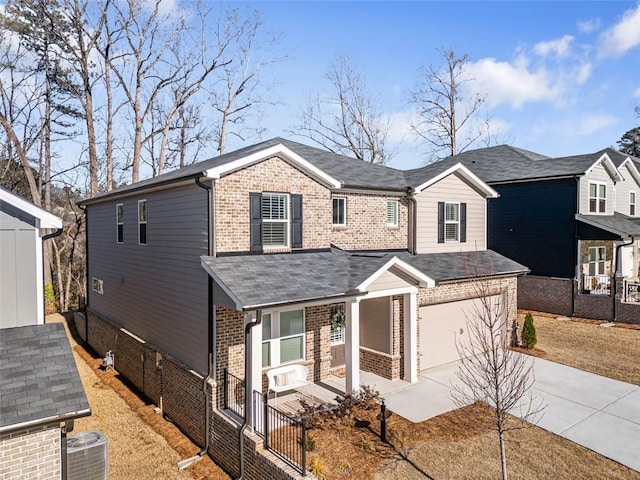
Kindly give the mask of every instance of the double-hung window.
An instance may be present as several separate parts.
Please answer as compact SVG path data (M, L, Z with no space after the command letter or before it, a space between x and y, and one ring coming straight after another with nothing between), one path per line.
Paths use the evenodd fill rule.
M138 243L141 245L147 245L147 200L138 200Z
M289 247L289 197L287 194L273 193L262 193L261 207L263 227L262 232L262 244L266 247Z
M346 197L333 197L332 202L333 219L332 222L333 226L346 226Z
M590 276L601 275L605 274L606 247L602 246L596 247L589 247L589 257L588 268Z
M589 184L589 213L606 213L606 184L602 183L593 182Z
M392 227L398 227L399 208L399 204L398 200L387 200L387 226Z
M460 203L445 203L445 242L456 242L460 241Z
M304 309L296 309L298 310L278 311L262 315L262 334L263 338L262 347L262 367L274 367L283 364L305 359L305 328Z
M636 192L632 190L629 194L629 215L632 216L636 216Z
M117 243L124 243L124 204L117 204L116 207L117 234Z

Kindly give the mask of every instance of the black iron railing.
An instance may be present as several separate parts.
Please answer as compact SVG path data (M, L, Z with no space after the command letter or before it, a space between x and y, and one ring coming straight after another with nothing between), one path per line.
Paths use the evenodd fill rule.
M268 395L253 390L253 425L254 431L263 437L265 447L302 474L306 474L306 429L304 424L296 418L289 415L268 404Z
M624 280L624 301L627 303L640 303L640 281Z
M582 275L582 289L581 293L585 294L602 295L610 295L611 291L611 277L604 275Z
M232 374L225 368L223 372L224 377L223 386L223 408L231 411L244 420L244 400L245 384L244 380L237 377Z

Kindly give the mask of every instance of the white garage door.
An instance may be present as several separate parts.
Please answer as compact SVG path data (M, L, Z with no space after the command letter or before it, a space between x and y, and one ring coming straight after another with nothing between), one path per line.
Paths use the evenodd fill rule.
M467 327L467 316L472 314L475 299L465 300L421 307L419 309L419 344L420 368L425 369L456 361L460 358L456 346L456 338L468 340ZM491 298L492 303L500 300L497 295Z

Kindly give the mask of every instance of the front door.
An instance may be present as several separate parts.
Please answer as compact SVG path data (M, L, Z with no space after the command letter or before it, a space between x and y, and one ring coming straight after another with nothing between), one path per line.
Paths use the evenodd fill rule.
M330 335L331 357L330 367L335 368L340 367L345 365L345 333L346 327L344 311L344 304L335 304L331 306L331 328Z

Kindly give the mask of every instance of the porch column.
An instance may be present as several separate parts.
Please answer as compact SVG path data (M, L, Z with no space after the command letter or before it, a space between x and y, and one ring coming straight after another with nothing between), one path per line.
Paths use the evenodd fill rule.
M404 380L414 383L418 381L417 350L417 293L408 293L403 295L404 307Z
M249 355L245 355L245 360L249 363L251 370L250 374L246 380L245 385L249 390L249 398L251 399L253 395L253 390L262 392L262 324L253 327L250 331L250 340L249 338L250 350ZM253 312L245 318L245 323L255 320L255 313Z
M359 336L359 299L346 301L345 306L345 319L346 323L345 342L346 383L345 389L345 393L358 392L360 387L359 372L359 347L360 343Z

